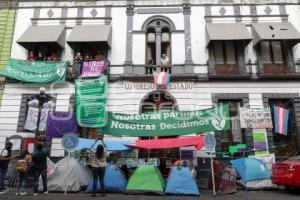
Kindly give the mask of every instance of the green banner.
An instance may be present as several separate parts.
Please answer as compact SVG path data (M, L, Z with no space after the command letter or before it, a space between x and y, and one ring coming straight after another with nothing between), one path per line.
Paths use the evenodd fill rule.
M108 122L106 126L101 129L105 134L121 136L122 135L139 137L146 136L167 136L184 135L196 133L202 133L214 131L228 130L230 128L229 117L229 108L228 104L224 104L214 108L210 109L195 111L166 111L166 110L158 112L137 114L138 115L130 115L114 113L108 112Z
M76 106L76 113L78 124L83 127L87 127L94 128L101 127L105 126L107 122L106 103L107 89L107 85L108 85L106 76L101 76L100 78L94 79L86 79L76 80L75 84Z
M0 71L0 75L19 80L24 82L39 83L47 83L61 81L65 81L66 74L67 70L67 62L49 61L28 61L24 60L10 59L9 63L7 64L5 70L1 72Z

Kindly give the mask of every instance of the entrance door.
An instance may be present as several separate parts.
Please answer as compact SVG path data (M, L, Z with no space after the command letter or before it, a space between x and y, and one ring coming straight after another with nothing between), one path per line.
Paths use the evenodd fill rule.
M150 93L145 96L142 101L140 105L141 105L140 112L144 113L147 112L156 112L160 110L176 110L178 109L176 101L172 95L167 92L159 90ZM175 149L170 149L148 150L142 150L144 149L139 150L139 158L159 158L160 160L160 170L161 168L163 174L166 174L168 170L166 168L166 162L171 160L173 162L179 159L179 149L177 148ZM165 136L163 137L143 137L140 139L149 139L170 138L174 138L177 136Z

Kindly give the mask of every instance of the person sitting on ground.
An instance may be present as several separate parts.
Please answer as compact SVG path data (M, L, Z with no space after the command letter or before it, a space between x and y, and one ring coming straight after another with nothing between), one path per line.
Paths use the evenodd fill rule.
M13 144L10 142L9 142L5 144L5 149L1 150L0 151L0 194L5 194L7 191L4 184L5 179L8 168L10 161L11 160L15 157L12 156L12 148Z
M56 53L52 53L51 56L49 56L47 60L50 61L58 61L58 58L56 57Z
M30 51L28 56L27 59L29 61L35 61L36 59L35 55L34 57L34 52L32 51Z

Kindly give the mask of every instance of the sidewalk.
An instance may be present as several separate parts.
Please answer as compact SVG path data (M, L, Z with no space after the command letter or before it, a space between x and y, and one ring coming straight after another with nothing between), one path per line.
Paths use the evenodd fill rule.
M107 194L104 198L99 195L95 198L91 197L91 194L79 193L70 193L65 196L64 193L50 193L46 195L41 193L38 197L34 197L31 193L26 196L15 196L14 189L12 189L6 194L0 195L0 199L7 200L32 200L36 199L40 200L66 200L64 199L77 200L99 199L108 200L180 200L184 199L189 200L194 200L198 199L204 200L211 199L234 200L271 200L269 199L276 200L299 200L300 194L291 194L285 191L239 191L238 193L231 195L226 195L218 194L216 198L213 198L211 191L204 190L200 191L202 195L199 197L177 196L161 196L139 195L112 194Z

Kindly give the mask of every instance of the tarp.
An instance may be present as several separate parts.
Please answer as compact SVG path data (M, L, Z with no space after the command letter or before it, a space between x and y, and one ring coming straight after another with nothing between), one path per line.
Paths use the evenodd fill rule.
M56 168L53 174L47 177L48 189L50 191L60 191L62 192L66 190L70 192L76 192L80 191L83 186L87 186L89 181L90 180L92 176L90 170L86 167L81 166L77 160L73 158L69 157L66 157L58 162L57 164L56 162ZM42 186L42 183L38 185Z
M104 185L105 191L110 192L124 192L126 188L127 184L127 181L122 171L117 167L108 165L106 168L104 180ZM89 193L93 191L93 179L91 179L86 190L86 192L88 192ZM99 181L97 181L97 192L100 192L101 188Z
M165 193L171 194L182 195L200 195L197 185L193 177L192 177L190 169L187 167L172 167L171 172L168 178L166 186Z
M77 123L76 118L74 113L64 112L53 112L49 113L47 124L47 137L53 138L54 137L61 137L65 134L68 133L72 133L79 134L78 126Z
M29 61L13 59L10 59L10 61L6 66L5 70L0 72L0 76L1 75L25 82L38 83L48 83L61 81L65 81L66 74L67 62L49 61Z
M157 112L145 113L133 115L129 115L117 113L108 112L108 120L107 125L102 128L102 130L105 134L122 136L122 135L142 137L143 136L165 136L186 135L196 133L202 133L206 132L215 131L227 130L230 128L229 115L229 104L222 104L216 107L208 109L195 111L174 111L164 110Z
M121 141L116 141L104 140L105 145L107 146L107 150L110 151L126 151L131 149L126 146L132 143L129 141L125 141L119 140ZM93 144L94 144L95 140L89 139L79 138L79 143L75 150L77 151L85 148L90 149ZM100 142L99 140L95 145L96 148L98 144L102 144L101 140Z
M93 128L102 127L106 125L107 121L106 102L108 86L107 78L106 76L102 76L96 79L79 79L75 81L75 85L76 107L76 115L78 123L81 127L86 127Z
M127 185L126 189L126 193L133 194L139 194L144 193L149 194L147 193L160 194L160 195L164 194L165 184L165 182L158 168L157 168L153 166L142 166L135 170L135 171L130 178Z
M241 159L232 160L231 162L235 169L237 170L241 177L243 181L248 182L248 181L257 180L270 179L270 173L267 169L262 161L257 159L249 158L239 158Z
M195 146L198 150L202 148L204 145L204 136L196 136L192 137L186 137L178 138L164 139L144 140L138 140L134 143L136 144L129 145L136 148L151 149L166 149L183 147L190 146Z

